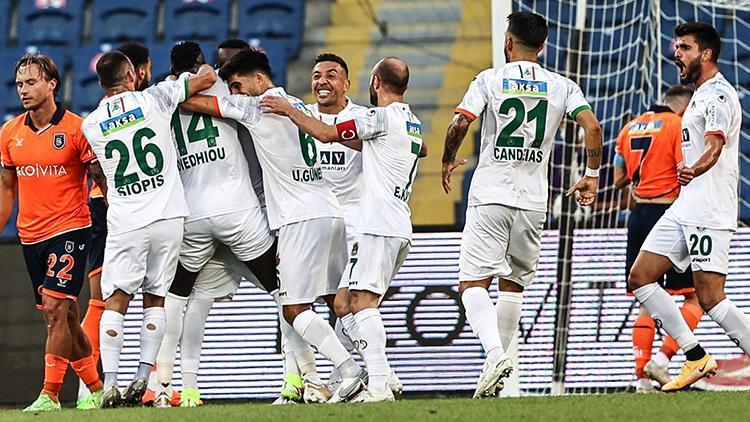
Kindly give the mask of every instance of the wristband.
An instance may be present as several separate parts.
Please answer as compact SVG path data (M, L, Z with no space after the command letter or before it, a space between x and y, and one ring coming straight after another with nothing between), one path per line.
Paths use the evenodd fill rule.
M587 167L585 170L584 176L589 177L598 178L599 176L600 169L592 169Z

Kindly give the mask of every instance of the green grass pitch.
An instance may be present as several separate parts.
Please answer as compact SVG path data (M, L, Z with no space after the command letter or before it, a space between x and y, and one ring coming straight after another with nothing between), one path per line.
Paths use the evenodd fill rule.
M369 421L459 421L464 422L557 421L561 420L606 422L617 421L681 421L750 421L749 393L711 393L683 392L685 393L640 395L632 394L589 395L556 397L535 397L479 400L463 399L410 399L394 403L272 406L259 403L237 404L212 404L196 409L171 409L131 408L82 412L73 410L43 414L25 414L17 410L0 410L0 421L32 421L79 422L84 421L129 422L162 421L167 422L190 421L216 421L225 422L245 420L256 422L265 421L281 422L344 421L352 422Z

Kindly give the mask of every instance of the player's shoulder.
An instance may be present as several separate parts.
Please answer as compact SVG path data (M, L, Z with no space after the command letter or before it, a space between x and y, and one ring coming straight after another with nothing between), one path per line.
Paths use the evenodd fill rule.
M2 125L2 129L3 133L8 133L15 130L20 127L24 124L26 118L27 112L25 112L7 121Z
M725 102L730 98L738 98L738 93L735 87L719 72L717 75L706 82L705 90L703 85L700 90L700 95L716 99L721 102Z
M61 123L67 128L73 129L73 128L77 129L81 127L84 119L79 115L69 110L65 110Z

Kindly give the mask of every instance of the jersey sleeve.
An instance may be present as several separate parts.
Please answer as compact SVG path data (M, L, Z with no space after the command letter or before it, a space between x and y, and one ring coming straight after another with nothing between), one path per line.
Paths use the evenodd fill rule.
M723 92L719 90L710 95L706 102L705 121L705 136L712 135L717 135L723 138L726 144L732 112L729 97Z
M485 81L484 72L478 74L470 84L462 100L455 110L456 113L462 114L472 120L475 120L484 110L488 102L488 93Z
M566 78L567 88L566 108L566 112L574 121L579 113L584 110L591 110L591 106L587 101L580 88L576 83L571 80Z
M680 118L676 118L672 124L671 141L673 144L673 149L675 164L678 164L684 161L684 158L682 148L682 127Z
M4 125L0 132L0 161L3 167L7 169L11 169L15 167L14 163L13 163L9 153L9 147L8 149L9 141L7 131Z
M222 117L232 119L251 127L255 126L259 123L262 113L260 106L260 97L235 94L218 98L217 99L216 107Z
M83 133L82 128L79 126L73 134L73 139L76 147L78 151L80 160L85 164L87 164L96 161L97 158Z
M171 114L175 111L179 103L186 100L189 96L189 78L187 75L175 81L165 81L144 90L144 94L152 100L161 111L166 113Z
M352 119L336 124L336 128L339 136L339 141L344 141L361 140L365 141L375 139L386 134L388 129L387 124L386 109L379 107L358 111L353 115Z

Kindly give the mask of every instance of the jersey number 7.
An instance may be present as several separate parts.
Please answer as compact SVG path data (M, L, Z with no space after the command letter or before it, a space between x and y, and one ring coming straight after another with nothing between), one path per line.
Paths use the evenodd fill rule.
M652 140L652 136L646 136L642 137L635 137L630 139L631 147L631 151L642 151L639 162L638 166L633 174L632 178L632 182L634 186L638 186L640 179L640 171L644 160L648 152L651 145Z

